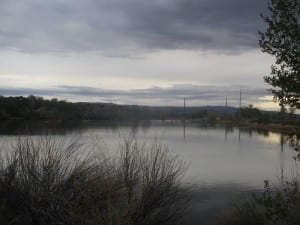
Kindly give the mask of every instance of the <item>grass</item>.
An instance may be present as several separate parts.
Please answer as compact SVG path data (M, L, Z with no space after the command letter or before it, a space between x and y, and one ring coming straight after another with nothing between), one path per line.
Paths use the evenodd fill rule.
M254 195L246 200L235 203L229 208L228 213L224 216L219 224L222 225L300 225L300 203L299 180L295 178L292 182L288 182L279 188L275 188L270 185L268 181L265 181L264 190L262 194L258 195Z
M177 157L170 154L166 146L156 142L151 145L139 145L134 138L127 138L122 141L119 153L116 157L104 153L98 144L94 145L96 154L84 155L80 150L81 146L76 141L68 142L61 139L51 137L31 138L21 138L14 146L13 149L1 155L0 166L0 224L23 225L99 225L157 225L180 224L188 198L187 190L183 188L181 181L187 168L186 164Z

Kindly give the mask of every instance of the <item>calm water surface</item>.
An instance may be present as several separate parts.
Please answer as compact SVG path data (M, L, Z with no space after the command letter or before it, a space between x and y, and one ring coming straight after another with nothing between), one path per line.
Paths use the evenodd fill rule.
M275 185L292 176L295 172L295 163L293 159L295 152L289 145L281 134L272 132L260 132L254 130L213 126L206 126L194 124L183 124L179 122L163 122L153 121L140 124L99 124L92 123L88 125L69 128L63 126L58 130L52 129L51 134L56 136L69 137L79 136L82 143L88 143L96 137L110 149L116 149L120 142L120 137L135 133L139 142L150 143L157 139L167 145L172 153L178 155L185 161L191 164L184 180L185 183L193 187L193 197L191 211L190 209L187 224L209 224L217 218L216 214L220 214L228 204L231 201L246 193L262 190L264 180L268 179ZM1 128L0 133L0 139L1 143L9 143L26 134L25 130L17 132L18 129L9 129ZM36 136L42 135L38 129L33 129L30 133Z

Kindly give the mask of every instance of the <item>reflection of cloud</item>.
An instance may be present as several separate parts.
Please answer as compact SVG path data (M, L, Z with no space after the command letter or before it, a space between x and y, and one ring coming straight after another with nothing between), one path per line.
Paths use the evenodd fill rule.
M107 0L39 1L33 0L17 1L2 0L0 4L0 49L13 49L28 52L67 52L100 51L109 56L127 57L129 52L134 54L139 52L152 51L158 49L202 49L219 50L230 53L257 47L257 31L262 23L258 14L265 9L266 2L262 1L236 0L216 0L212 1L206 0L120 0L105 1Z
M60 86L50 89L43 89L43 90L24 88L20 88L16 89L12 88L0 88L0 94L7 96L8 95L28 95L32 94L42 96L65 97L74 101L88 101L92 102L95 101L116 102L126 104L155 105L181 105L183 98L186 98L189 105L224 105L226 96L227 96L229 105L237 106L239 101L239 94L240 90L239 87L233 86L203 86L197 85L186 84L182 85L174 85L170 87L154 87L146 89L134 89L125 91L123 90L114 90L90 87L82 86ZM263 101L259 99L266 95L266 90L257 88L244 87L242 90L242 95L243 105L265 102L265 98Z
M275 144L280 144L280 134L278 133L269 132L267 137L259 135L258 134L258 139L263 142Z

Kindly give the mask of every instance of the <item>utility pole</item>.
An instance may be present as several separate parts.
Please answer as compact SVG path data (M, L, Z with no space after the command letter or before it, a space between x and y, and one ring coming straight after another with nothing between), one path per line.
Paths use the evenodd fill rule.
M228 102L227 97L226 95L225 106L224 118L226 121L227 117L227 108ZM227 143L227 126L225 126L225 140Z
M242 117L241 113L242 105L242 92L240 88L239 104L239 122L238 120L239 126L239 133L238 136L239 134L238 138L240 144L241 135L240 130L241 117Z
M227 116L227 110L228 102L227 97L226 95L225 107L225 111L224 114L226 118Z
M186 98L184 98L184 120L186 116Z
M242 103L242 92L240 88L240 94L239 103L239 107L241 111Z
M183 125L183 137L185 141L186 137L186 130L185 132L186 126L185 128L186 124L185 126L186 112L186 98L184 98L184 110Z
M241 121L241 117L242 117L241 113L242 109L242 92L240 88L239 104L239 123Z

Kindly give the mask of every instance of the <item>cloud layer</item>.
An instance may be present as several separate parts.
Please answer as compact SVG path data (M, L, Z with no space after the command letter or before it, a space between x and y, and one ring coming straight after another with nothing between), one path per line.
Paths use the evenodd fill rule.
M264 101L259 99L267 95L261 77L268 74L269 66L273 59L263 57L258 48L258 30L263 28L264 24L259 15L266 10L267 1L258 0L126 0L53 0L49 1L37 0L0 0L0 95L34 95L63 98L72 101L102 101L129 104L152 105L181 105L184 97L193 105L224 105L226 95L233 106L238 104L240 86L243 90L245 104Z
M99 88L74 86L60 86L50 89L42 89L20 88L16 89L12 88L1 88L0 94L5 95L22 95L24 96L34 94L34 95L50 97L64 96L71 100L80 101L84 101L111 102L123 104L130 104L149 105L178 106L182 105L183 98L186 98L188 103L190 106L221 105L225 105L225 99L227 96L230 105L235 106L239 106L240 87L234 86L203 86L188 84L184 84L180 85L175 85L168 87L155 87L144 89L136 89L124 91L125 90L112 90ZM245 105L267 101L263 97L268 94L266 90L262 88L255 89L243 86L242 89L242 95L243 105Z
M106 55L119 56L135 53L140 53L162 49L196 49L221 51L233 53L257 47L257 31L261 26L259 15L265 8L266 2L259 0L152 0L63 0L42 1L38 0L0 0L0 49L10 49L26 52L68 52L99 51Z

